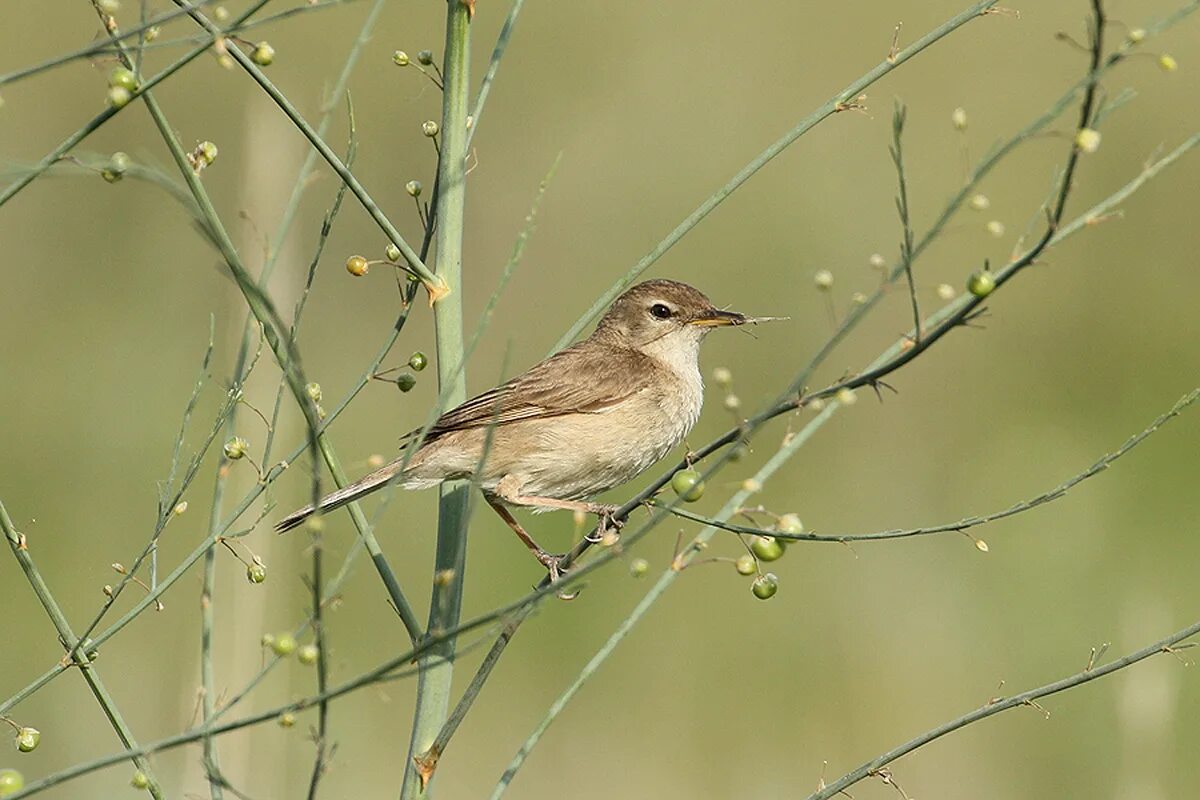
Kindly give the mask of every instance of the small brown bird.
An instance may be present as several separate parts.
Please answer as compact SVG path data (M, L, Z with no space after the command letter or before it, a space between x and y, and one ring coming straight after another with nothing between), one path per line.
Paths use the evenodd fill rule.
M391 483L406 489L428 488L447 480L474 479L488 502L555 578L560 559L541 548L511 515L507 506L526 506L538 511L558 509L578 510L608 517L617 507L590 502L589 498L633 479L681 443L700 415L704 388L698 362L699 345L712 328L766 321L715 308L705 295L686 283L653 279L633 286L616 299L588 338L557 353L518 376L442 414L406 465L403 455L362 478L283 518L275 527L281 532L294 528L314 513L330 511ZM413 442L420 430L404 435L402 442Z

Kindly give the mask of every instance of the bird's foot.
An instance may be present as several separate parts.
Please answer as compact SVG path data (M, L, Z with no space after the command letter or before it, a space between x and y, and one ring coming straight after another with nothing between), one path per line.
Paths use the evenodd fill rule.
M625 519L620 519L615 516L621 506L604 504L594 504L595 508L590 511L598 516L598 524L595 532L587 537L589 542L604 544L610 546L616 544L619 539L621 530L625 523Z
M568 554L552 554L542 550L535 553L535 557L547 569L551 585L556 583L569 571L569 567L565 563ZM564 600L573 600L579 595L579 589L571 592L562 591L555 593L558 598Z

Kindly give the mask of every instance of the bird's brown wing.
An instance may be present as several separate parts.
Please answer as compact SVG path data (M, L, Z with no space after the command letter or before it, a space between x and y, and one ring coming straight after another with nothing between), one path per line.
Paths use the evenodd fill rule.
M426 441L456 430L503 425L517 421L552 417L578 413L602 413L636 393L643 384L645 376L656 366L650 358L636 351L622 350L617 353L610 347L598 348L586 341L559 352L509 381L477 396L444 413L427 433ZM420 430L405 435L401 441L411 440ZM632 380L635 375L643 377L641 381Z

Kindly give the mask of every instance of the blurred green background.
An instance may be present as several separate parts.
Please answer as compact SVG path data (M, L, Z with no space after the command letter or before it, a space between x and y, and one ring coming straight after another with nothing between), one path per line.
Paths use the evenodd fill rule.
M1094 645L1125 653L1196 619L1199 421L1194 411L1058 503L979 530L989 554L958 534L855 546L795 545L777 566L779 596L762 604L727 564L690 568L553 725L509 791L517 798L800 796L882 751L984 702L1082 669ZM473 392L538 360L600 293L761 148L885 55L897 22L905 44L963 8L965 0L832 3L679 1L656 3L527 3L480 127L468 196L464 302L473 321L493 291L542 177L562 152L532 240L468 369ZM889 381L900 391L841 412L760 494L761 503L829 533L939 523L1000 509L1052 487L1112 450L1195 386L1200 368L1196 204L1200 157L1192 153L1123 205L1124 215L1071 240L996 296L982 329L957 332ZM216 410L246 313L237 291L180 208L153 186L66 170L39 180L1 210L0 374L4 389L0 494L71 620L81 628L100 605L112 562L131 562L152 531L157 494L214 315L217 357L188 441L197 444ZM887 153L893 97L908 103L907 168L918 236L962 179L963 151L950 112L966 108L972 158L1040 113L1085 70L1085 55L1053 36L1061 29L1083 41L1088 2L1017 3L1020 13L977 20L868 90L868 112L831 117L758 175L647 273L695 282L719 304L791 321L708 340L703 367L729 366L745 409L759 408L793 377L833 328L812 273L831 269L837 314L878 283L868 256L898 252L894 172ZM913 797L1189 797L1200 779L1200 681L1167 655L1044 703L1051 716L1019 709L941 740L892 766L896 781ZM649 586L614 563L573 603L550 603L522 629L442 761L437 786L444 797L484 796L528 731ZM256 270L307 148L299 134L245 75L203 56L157 91L185 146L208 138L221 152L204 180L250 267ZM393 49L442 51L442 3L391 3L351 82L360 142L356 173L408 237L419 238L405 180L432 182L433 153L419 123L439 116L439 92L416 72L391 65ZM1100 151L1084 158L1069 218L1132 178L1151 154L1200 130L1200 15L1143 47L1178 59L1174 74L1138 56L1103 81L1110 96L1129 86L1139 94L1105 123ZM166 610L144 615L104 647L98 667L138 737L148 742L192 725L197 707L200 567L165 595ZM338 399L364 369L396 318L396 291L384 267L357 281L340 266L351 252L382 258L383 236L349 197L317 278L300 343L309 375ZM925 309L934 309L939 282L957 286L988 257L1001 264L1042 201L1069 142L1050 134L1032 141L981 186L992 208L962 212L915 268ZM217 686L231 695L261 666L260 635L291 628L307 610L305 539L275 536L265 523L245 541L269 563L269 582L254 587L228 553L218 553ZM415 684L367 688L332 706L336 752L323 797L397 795ZM30 164L103 107L107 64L74 63L3 89L0 154L10 169ZM262 32L278 51L269 75L312 120L368 8L359 2L290 19ZM0 753L30 779L119 747L79 675L68 673L11 713L44 733L35 754ZM307 712L290 732L268 723L219 740L224 772L251 797L296 797L307 788L312 753ZM347 679L407 647L373 569L361 559L329 624L334 680ZM432 369L409 395L373 382L331 431L351 473L423 420L436 395ZM54 632L12 558L0 558L3 621L0 696L9 697L62 656ZM89 4L7 0L0 41L4 72L86 44L99 30ZM483 511L472 521L465 614L472 616L522 595L540 575L500 520ZM397 496L379 530L384 549L423 618L432 559L435 493ZM323 169L308 190L270 291L286 315L296 300L336 180ZM824 367L817 384L863 366L908 327L908 299L898 290ZM147 113L135 105L83 143L81 157L118 151L174 171ZM205 535L213 468L208 464L162 542L161 563L171 567ZM722 473L696 508L710 513L777 448L793 417L765 428L747 459ZM154 756L171 797L207 797L197 746ZM312 693L313 670L292 663L258 689L241 713ZM1177 8L1170 0L1111 2L1111 42ZM132 769L123 764L48 793L50 797L121 796ZM474 27L475 76L481 75L507 4L480 0ZM418 308L388 364L434 349L430 314ZM537 538L563 548L573 535L567 515L524 516ZM680 524L668 523L633 552L666 569ZM725 430L731 421L714 386L692 446ZM307 460L277 484L275 517L307 492ZM278 375L265 355L247 396L269 413ZM347 517L331 518L330 547L338 558L355 540ZM238 429L260 451L266 432L245 412ZM859 799L895 796L877 780L851 790ZM239 463L228 495L240 498L254 476ZM286 449L302 435L293 413L279 431ZM347 129L340 113L329 142L342 151ZM738 555L732 536L718 536L713 553ZM483 653L476 647L459 666L464 680Z

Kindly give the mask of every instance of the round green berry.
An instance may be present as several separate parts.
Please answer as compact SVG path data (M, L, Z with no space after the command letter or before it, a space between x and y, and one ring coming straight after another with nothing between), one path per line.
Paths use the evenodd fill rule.
M639 578L645 576L649 570L649 564L647 560L643 558L635 558L630 563L629 570L632 577Z
M970 293L977 297L985 297L991 293L996 287L994 276L988 270L982 270L974 273L969 277L967 284L967 288Z
M420 196L423 188L421 182L418 180L410 180L405 185L406 192L415 198Z
M245 456L250 446L247 440L238 436L234 436L227 441L223 447L223 451L226 458L230 460L239 460Z
M260 66L268 66L273 62L275 55L275 50L268 42L262 41L257 44L251 54L251 59Z
M750 545L752 551L759 561L768 562L777 560L784 555L784 546L781 540L771 536L755 536Z
M756 577L752 584L752 591L755 597L759 599L766 600L771 598L778 592L778 578L772 573L768 573Z
M424 370L428 364L428 360L426 356L423 352L418 351L413 353L408 362L408 364L414 371L419 372Z
M752 575L757 572L757 563L754 557L749 554L744 554L735 561L735 568L738 573L745 576Z
M408 372L403 372L396 377L395 382L400 391L406 393L410 391L416 384L416 377L412 374Z
M418 52L417 59L420 64L427 66L432 64L433 60L433 56L432 51L426 49Z
M798 535L804 532L804 528L803 524L797 515L793 513L789 513L781 516L777 523L776 528L779 532L792 535Z
M433 120L428 120L422 123L422 131L425 136L431 138L437 136L440 130L439 124Z
M297 653L297 659L301 664L308 665L315 664L318 658L319 652L318 647L314 644L309 643L300 647Z
M284 728L290 728L294 726L296 722L296 715L291 712L283 712L278 718L278 724Z
M407 53L402 50L396 50L393 54L392 59L395 65L403 67L409 65L410 59Z
M246 573L248 581L254 584L260 584L266 581L267 575L267 571L264 564L256 562L247 567Z
M130 785L134 788L139 790L148 788L150 784L148 776L142 770L138 770L131 776Z
M401 251L395 244L389 243L385 248L385 257L392 262L398 262L401 257Z
M138 85L138 81L134 72L122 66L116 66L110 72L108 78L108 85L111 87L120 87L130 92L136 91Z
M25 753L31 752L37 748L40 742L40 731L35 728L25 726L18 729L14 742L15 745L20 752Z
M699 472L691 469L685 469L677 472L673 475L671 482L672 490L683 500L687 502L693 502L700 499L703 495L705 490L705 484Z
M297 649L297 643L294 637L291 633L284 632L275 635L269 645L275 654L279 656L284 657L291 655Z
M112 86L107 91L106 98L108 105L114 109L120 109L129 103L132 98L132 92L122 86Z
M0 769L0 797L5 797L21 790L24 786L24 780L23 776L19 771L10 768Z

